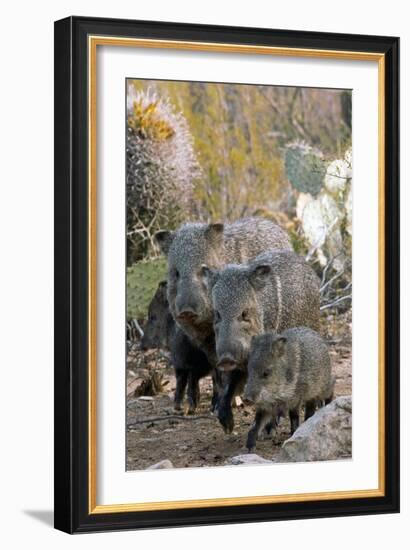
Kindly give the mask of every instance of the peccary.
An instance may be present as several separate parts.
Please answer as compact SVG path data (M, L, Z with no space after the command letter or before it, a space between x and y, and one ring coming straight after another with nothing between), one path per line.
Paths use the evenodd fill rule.
M174 401L174 408L179 411L182 407L182 402L184 397L185 389L187 386L188 414L193 414L198 406L200 399L200 395L199 380L211 374L213 383L213 392L211 406L211 410L214 410L217 404L220 384L218 374L208 360L207 356L202 350L192 343L187 335L175 324L175 331L174 336L171 342L171 360L174 366L176 381L176 387Z
M314 414L317 405L328 404L333 398L334 379L331 374L331 364L328 348L325 342L317 332L305 327L299 327L286 330L279 334L267 333L253 337L251 345L248 367L248 378L245 388L244 397L245 401L257 404L254 424L249 432L246 446L250 452L255 448L257 438L266 425L278 417L289 413L291 424L292 435L299 425L301 405L305 405L305 420Z
M313 270L304 259L293 252L273 250L263 253L246 264L240 265L227 265L220 271L206 270L206 278L212 291L213 306L215 313L214 321L217 367L228 374L225 386L218 405L218 418L227 433L233 430L233 421L231 402L234 395L240 393L246 380L246 369L252 336L268 331L280 332L285 329L297 326L306 326L316 330L319 328L319 279Z
M144 327L144 335L141 341L141 350L156 348L169 349L171 353L171 361L174 367L176 382L176 387L174 401L175 410L181 410L186 388L188 401L188 414L194 413L199 403L200 396L199 383L200 379L212 373L212 368L204 352L191 343L189 339L176 324L169 310L167 296L167 281L161 281L154 296L149 305L147 322ZM216 405L218 384L214 381L214 393L212 401L212 407Z
M144 326L144 333L141 342L141 349L146 350L154 348L170 349L171 340L175 331L175 323L168 306L167 295L167 281L161 281L148 307L148 319Z
M287 233L271 221L260 218L245 218L230 224L214 223L210 224L200 223L187 223L174 232L161 231L156 234L156 240L168 260L168 299L171 312L174 318L191 340L205 351L212 363L216 363L213 327L213 311L211 299L204 278L206 268L219 268L228 263L236 262L241 263L247 261L263 251L273 248L288 250L292 249Z

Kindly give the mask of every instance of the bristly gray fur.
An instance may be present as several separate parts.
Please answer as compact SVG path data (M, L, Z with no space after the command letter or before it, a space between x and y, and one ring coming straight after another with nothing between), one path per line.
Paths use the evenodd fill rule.
M211 275L213 307L215 316L216 352L219 360L224 356L230 356L239 366L246 367L252 337L267 331L282 331L290 327L305 326L315 330L319 330L320 299L319 290L320 282L316 274L303 258L292 252L275 250L262 253L247 264L237 265L228 265Z
M279 334L268 333L255 337L252 342L248 366L248 379L244 394L255 401L257 410L267 411L271 410L275 411L279 405L286 410L297 410L307 402L320 402L331 399L333 394L334 380L331 374L331 364L328 346L324 340L317 332L305 327L298 327L283 331Z
M183 225L175 232L162 231L157 236L158 243L168 259L168 300L172 315L185 333L215 359L213 340L213 321L214 313L205 275L205 267L212 269L223 267L227 263L242 263L271 248L287 250L292 249L287 233L271 221L261 218L245 218L229 224L220 224L188 223ZM186 311L193 312L195 316L182 320L180 313Z

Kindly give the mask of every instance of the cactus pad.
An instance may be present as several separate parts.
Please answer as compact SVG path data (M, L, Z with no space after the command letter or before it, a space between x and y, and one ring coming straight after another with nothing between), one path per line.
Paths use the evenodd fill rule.
M287 177L293 187L299 191L305 193L310 193L313 197L317 196L323 186L323 182L326 171L326 165L323 159L323 155L320 151L302 143L294 143L287 146L285 156L285 167Z
M167 263L165 258L158 258L147 261L140 261L127 268L127 319L141 319L146 317L149 304L157 289L159 282L166 279L167 267Z

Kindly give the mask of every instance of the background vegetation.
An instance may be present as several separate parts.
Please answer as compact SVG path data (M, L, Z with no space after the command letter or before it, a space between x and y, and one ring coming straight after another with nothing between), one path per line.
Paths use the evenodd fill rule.
M297 252L304 254L317 266L320 275L329 262L328 274L349 270L351 227L351 91L248 85L161 81L129 80L127 98L127 215L128 317L141 318L159 281L165 277L165 262L159 260L153 237L158 229L174 229L182 222L191 220L214 221L232 221L242 216L259 215L272 219L289 231ZM343 285L350 284L343 276Z

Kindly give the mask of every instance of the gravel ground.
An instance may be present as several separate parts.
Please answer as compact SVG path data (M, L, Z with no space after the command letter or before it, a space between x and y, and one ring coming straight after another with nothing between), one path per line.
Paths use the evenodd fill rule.
M174 418L138 423L142 420L175 414L173 407L173 394L175 390L175 379L173 370L163 352L155 349L144 353L138 352L129 359L127 369L128 396L127 403L127 470L144 469L164 459L169 459L175 467L183 468L192 467L218 466L225 464L228 458L247 452L245 445L247 433L253 421L253 408L242 405L234 409L235 427L232 434L225 435L216 418L209 412L212 389L212 383L209 376L201 381L201 402L195 416L183 417L186 419ZM336 377L335 396L352 394L351 359L350 316L344 315L335 319L328 317L323 332L332 343L330 349L333 373ZM264 458L271 459L278 453L283 442L290 436L288 420L282 419L275 435L257 443L256 453ZM156 385L163 390L156 395L139 397L134 395L134 389L155 370L156 374ZM204 414L207 418L197 418Z

